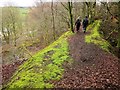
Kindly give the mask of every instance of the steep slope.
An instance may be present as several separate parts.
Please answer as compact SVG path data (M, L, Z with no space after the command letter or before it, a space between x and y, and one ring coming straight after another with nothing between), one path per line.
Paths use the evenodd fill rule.
M118 60L120 60L108 51L109 47L111 47L107 41L105 41L99 33L99 29L101 21L97 20L99 21L96 21L88 27L88 31L84 34L82 30L82 26L79 32L75 34L70 33L72 32L67 32L64 34L56 41L49 46L44 49L36 54L22 65L20 67L16 73L14 75L11 80L6 87L6 89L14 88L18 89L19 88L102 88L106 90L107 89L112 88L109 90L117 90L119 87L120 82L119 81L119 64Z
M61 36L58 40L53 43L52 44L41 51L40 51L27 61L22 65L21 65L17 71L13 76L11 79L11 80L6 87L6 89L14 88L18 89L19 88L50 88L54 86L48 82L52 80L59 80L61 77L64 70L62 66L64 63L65 62L71 62L71 58L69 56L69 52L67 38L73 33L69 32L67 32Z

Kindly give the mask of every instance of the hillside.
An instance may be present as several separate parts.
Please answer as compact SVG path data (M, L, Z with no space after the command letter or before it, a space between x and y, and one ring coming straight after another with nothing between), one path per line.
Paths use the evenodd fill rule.
M50 45L44 49L40 51L34 55L32 57L19 67L19 68L14 74L10 81L6 87L7 89L14 88L102 88L106 89L110 88L113 89L117 89L119 84L119 77L118 79L119 73L119 63L118 61L119 59L109 52L109 48L111 47L107 41L105 41L99 33L99 29L101 22L100 20L96 21L87 28L87 33L84 34L81 30L78 33L74 34L69 31L63 34L60 38Z
M58 40L53 43L52 44L41 51L40 51L27 61L22 65L20 67L17 71L12 78L12 79L8 85L9 88L26 88L24 87L29 88L50 88L54 86L48 82L51 80L58 80L60 79L62 75L64 70L62 66L63 64L63 62L70 62L71 60L71 58L69 56L68 45L67 41L67 37L72 34L71 32L67 32L61 36Z

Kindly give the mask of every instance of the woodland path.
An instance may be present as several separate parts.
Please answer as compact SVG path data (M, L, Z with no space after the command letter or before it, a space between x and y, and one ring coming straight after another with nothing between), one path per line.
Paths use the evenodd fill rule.
M119 67L120 65L117 58L110 53L107 52L101 49L97 46L94 44L89 44L85 43L85 35L89 34L90 32L90 30L84 34L81 29L80 31L73 36L68 39L69 43L70 54L74 61L73 62L71 65L65 64L64 66L65 70L62 79L59 81L53 81L54 84L56 88L103 88L106 90L109 88L112 88L108 90L120 90L120 88L117 86L120 85L119 74Z
M120 65L118 61L118 58L111 54L101 49L99 48L101 47L94 45L96 44L89 44L85 43L85 35L90 34L90 30L84 34L81 29L79 32L72 36L68 38L69 45L70 55L73 59L73 61L71 64L67 63L64 64L64 66L65 70L62 78L58 81L51 81L55 86L55 88L75 88L73 89L80 88L102 88L105 90L120 90L120 86L119 88L120 82L119 78L120 72ZM14 74L11 72L15 72L15 71L19 65L21 65L25 60L22 62L16 62L12 64L8 65L4 65L2 69L2 76L4 83L8 82L9 78Z

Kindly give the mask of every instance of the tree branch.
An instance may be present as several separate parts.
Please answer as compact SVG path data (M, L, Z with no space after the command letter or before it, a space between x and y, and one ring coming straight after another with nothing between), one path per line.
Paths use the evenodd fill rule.
M85 3L87 6L88 8L89 6L88 2L85 2Z
M115 31L114 29L113 31L109 33L109 34L105 40L108 40Z
M107 3L101 2L103 5L107 7L107 12L108 10L109 14L113 16L113 14L111 13Z
M94 2L93 7L94 9L96 5L96 2Z
M70 10L61 2L62 6L68 11Z

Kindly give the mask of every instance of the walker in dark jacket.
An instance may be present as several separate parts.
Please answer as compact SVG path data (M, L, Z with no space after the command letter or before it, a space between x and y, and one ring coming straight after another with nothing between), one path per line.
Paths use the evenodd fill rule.
M78 17L78 18L75 23L75 25L78 32L81 24L81 22L80 17Z
M88 25L88 17L86 15L85 19L84 19L82 24L83 26L84 34L86 31L86 29Z

